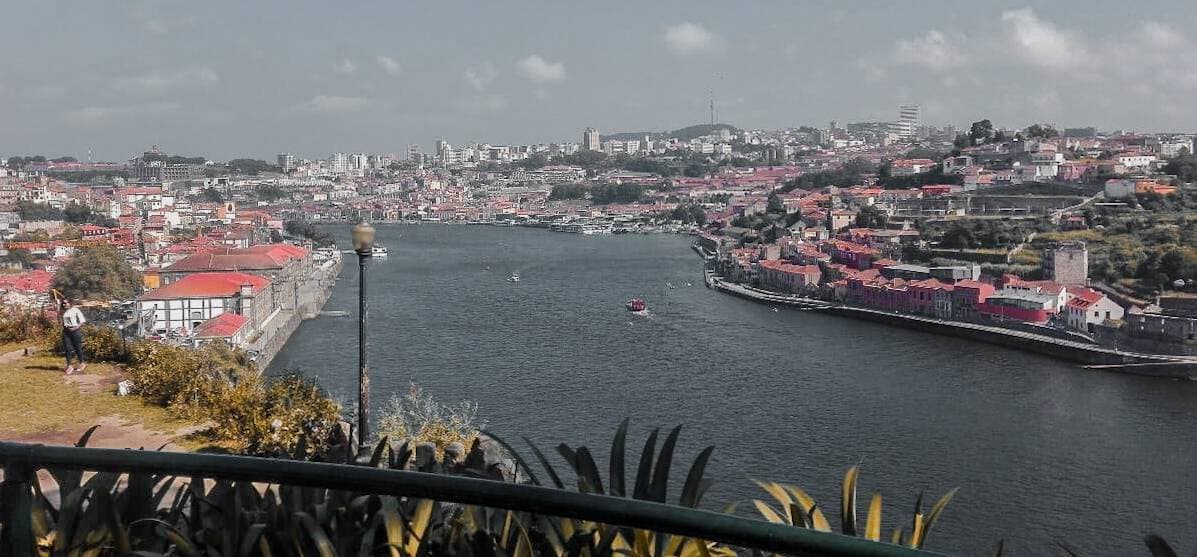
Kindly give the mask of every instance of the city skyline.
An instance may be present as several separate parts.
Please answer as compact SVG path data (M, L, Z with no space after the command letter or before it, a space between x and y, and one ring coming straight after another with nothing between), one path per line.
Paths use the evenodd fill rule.
M110 7L31 2L10 7L10 20L56 20L34 37L0 36L0 46L17 60L0 78L1 155L71 155L120 162L156 143L168 151L220 159L246 155L271 160L276 153L401 152L412 142L429 149L435 139L515 144L579 140L579 130L592 126L603 132L665 131L707 121L713 96L718 120L742 127L773 129L839 122L896 120L898 105L916 104L924 124L965 126L971 119L990 118L997 126L1020 127L1036 122L1118 129L1181 131L1197 128L1197 117L1181 109L1197 85L1197 66L1183 56L1193 45L1179 30L1197 17L1197 7L1177 2L1090 7L1085 11L1047 4L1011 2L989 5L921 4L918 10L875 3L842 8L830 3L761 5L770 23L730 6L677 4L584 6L480 7L422 6L419 14L404 6L369 3L350 13L339 7L266 3L231 8L177 3L139 3Z

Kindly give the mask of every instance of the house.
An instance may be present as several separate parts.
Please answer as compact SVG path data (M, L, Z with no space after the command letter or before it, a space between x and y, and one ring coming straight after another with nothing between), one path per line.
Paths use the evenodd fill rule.
M955 283L951 296L952 316L957 319L968 320L973 320L980 317L979 306L985 302L995 291L995 287L990 284L973 280L963 280Z
M980 316L999 321L1005 321L1009 320L1036 323L1043 323L1057 313L1055 296L1026 289L1006 288L995 292L984 301L977 305L976 308Z
M298 305L300 285L309 275L313 267L311 252L304 248L287 244L268 244L251 246L247 248L217 248L190 255L160 270L162 284L167 285L193 274L239 272L263 277L275 284L271 294L275 297L273 304L284 309L293 309Z
M1094 325L1099 325L1108 321L1120 321L1124 315L1124 309L1101 292L1087 288L1070 288L1069 292L1072 296L1065 306L1065 315L1067 326L1080 331L1091 332Z
M188 332L193 331L203 323L224 313L235 313L248 319L249 333L261 332L261 326L277 312L273 301L271 280L260 276L235 272L214 272L189 275L143 295L138 301L138 312L143 336L179 331Z
M803 293L818 286L822 273L817 265L796 265L778 260L761 260L757 262L758 272L758 279L761 285L784 292Z
M250 333L249 318L235 313L222 313L206 321L195 328L194 337L198 342L208 342L218 340L223 341L234 347L243 346L250 340L249 331Z

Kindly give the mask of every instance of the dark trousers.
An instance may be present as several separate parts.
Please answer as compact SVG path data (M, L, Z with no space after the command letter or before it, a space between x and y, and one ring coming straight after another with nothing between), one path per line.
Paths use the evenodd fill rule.
M67 365L71 364L73 354L80 364L84 362L83 339L81 329L72 330L65 328L63 330L63 342Z

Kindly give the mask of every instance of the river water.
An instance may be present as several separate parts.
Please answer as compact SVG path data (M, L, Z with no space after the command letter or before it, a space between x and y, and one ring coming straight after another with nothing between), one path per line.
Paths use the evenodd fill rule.
M387 396L404 393L413 382L442 401L474 400L493 431L512 440L527 435L546 451L560 442L587 445L605 460L613 431L624 416L633 418L629 447L641 445L649 429L683 424L676 475L708 444L717 446L707 473L716 481L704 506L718 510L728 501L767 497L750 480L767 479L801 484L826 509L838 509L840 478L849 465L861 463L860 497L864 506L873 489L885 496L884 532L907 525L916 494L926 488L930 500L954 486L961 488L930 537L929 548L960 554L991 554L1000 538L1014 554L1055 554L1058 540L1087 555L1146 554L1141 535L1154 530L1191 552L1197 507L1196 384L1083 370L1063 362L1002 348L815 313L773 309L703 288L700 261L680 236L582 236L531 229L436 225L379 227L378 239L391 253L370 267L370 355L375 416ZM314 376L343 403L356 399L357 265L349 259L326 310L349 310L350 317L322 317L303 323L271 365L272 372L294 367ZM647 299L653 319L630 319L622 304L632 296ZM337 228L340 245L349 246L346 226ZM505 281L512 270L524 277L518 285Z

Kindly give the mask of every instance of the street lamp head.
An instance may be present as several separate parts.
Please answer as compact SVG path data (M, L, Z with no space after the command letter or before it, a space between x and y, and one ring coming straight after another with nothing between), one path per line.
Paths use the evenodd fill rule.
M353 227L352 232L352 240L355 251L359 255L367 256L371 255L374 242L375 230L368 222L361 222Z

